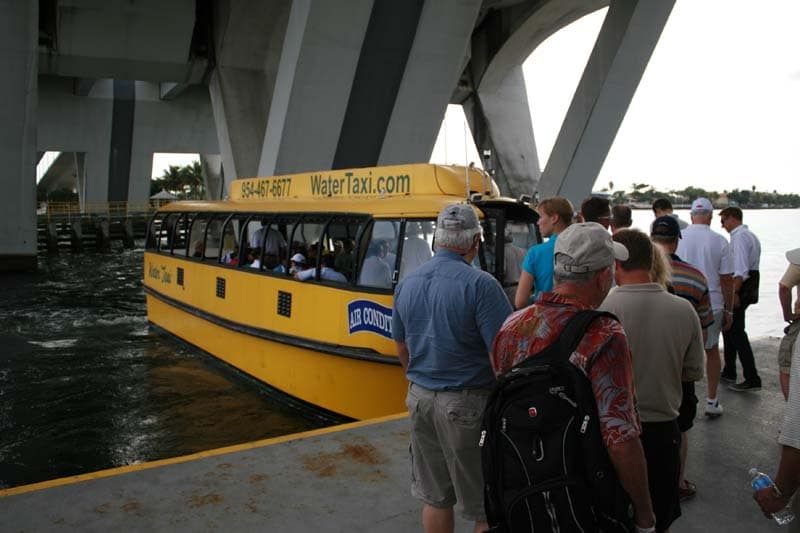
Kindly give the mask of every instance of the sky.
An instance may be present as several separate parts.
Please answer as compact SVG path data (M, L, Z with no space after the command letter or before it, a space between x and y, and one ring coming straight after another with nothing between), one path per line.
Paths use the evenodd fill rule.
M800 12L799 0L764 0L756 4L743 0L677 0L594 187L598 190L613 181L615 190L630 190L632 183L646 183L661 190L680 189L693 185L716 191L743 189L800 193L800 151L797 146L800 121L800 33L797 29ZM523 66L540 164L544 167L606 11L602 10L586 16L553 35L534 51ZM431 161L459 164L480 159L471 140L464 142L467 127L460 106L449 106ZM167 164L186 164L197 157L189 153L178 159L167 156L154 158L154 176L160 176ZM549 80L545 83L535 83L531 80Z
M599 190L612 180L616 189L630 189L631 183L646 183L662 190L681 189L691 185L719 191L755 187L759 190L800 193L800 152L797 141L800 128L800 32L796 31L800 13L798 0L765 0L756 4L741 0L677 0L594 187ZM526 80L548 80L548 84L527 82L528 96L540 164L544 167L606 12L605 8L587 16L551 36L534 51L523 66ZM456 105L448 109L447 153L444 157L442 134L433 155L443 162L464 164L462 112ZM477 152L471 151L468 160L476 160Z

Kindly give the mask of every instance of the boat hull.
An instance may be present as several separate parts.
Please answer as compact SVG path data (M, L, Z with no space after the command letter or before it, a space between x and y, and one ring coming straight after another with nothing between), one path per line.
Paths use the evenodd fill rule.
M402 412L405 408L404 401L407 382L401 367L396 360L378 361L322 352L308 347L298 346L233 329L176 305L151 292L147 294L148 320L167 331L253 377L284 393L323 409L358 420L368 419Z

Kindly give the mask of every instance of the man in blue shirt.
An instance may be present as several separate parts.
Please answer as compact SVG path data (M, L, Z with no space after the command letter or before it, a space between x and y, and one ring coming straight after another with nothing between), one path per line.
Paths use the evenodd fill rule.
M422 520L425 532L454 530L454 507L457 502L464 519L475 522L475 531L484 531L487 527L483 505L483 483L478 443L483 409L494 379L489 354L495 335L512 309L500 284L489 274L470 266L477 253L481 237L481 228L476 213L469 204L457 204L444 208L438 217L435 238L436 252L433 258L410 273L396 286L392 319L392 331L399 357L410 383L406 403L411 416L412 494L423 502Z

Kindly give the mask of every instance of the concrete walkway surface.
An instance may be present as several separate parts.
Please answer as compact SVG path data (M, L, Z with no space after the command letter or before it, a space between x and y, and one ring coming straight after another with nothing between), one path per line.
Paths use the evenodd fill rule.
M43 531L252 531L311 532L358 531L391 532L420 531L420 505L409 494L408 422L404 414L375 421L350 424L158 462L132 466L0 491L0 532ZM752 499L747 470L753 466L774 475L780 451L776 438L785 403L779 389L776 358L778 340L773 338L753 342L764 387L759 393L737 393L723 389L719 395L726 414L713 421L702 416L706 384L698 383L698 418L691 434L687 477L698 485L698 497L683 504L683 516L672 526L672 533L781 531L775 523L764 519ZM471 531L470 525L459 520L457 531Z

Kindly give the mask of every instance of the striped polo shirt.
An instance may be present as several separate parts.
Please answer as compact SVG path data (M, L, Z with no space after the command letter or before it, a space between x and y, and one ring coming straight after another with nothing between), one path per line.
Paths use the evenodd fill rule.
M707 282L706 278L701 271L682 260L675 254L670 254L670 262L672 269L672 275L670 282L676 295L689 301L697 313L703 330L707 329L714 321Z

